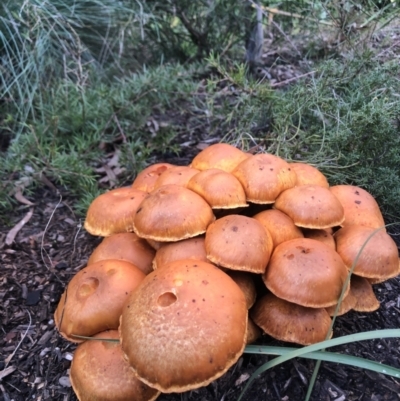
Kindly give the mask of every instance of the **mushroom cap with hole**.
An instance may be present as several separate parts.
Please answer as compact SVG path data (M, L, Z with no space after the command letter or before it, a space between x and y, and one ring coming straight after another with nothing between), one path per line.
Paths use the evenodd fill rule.
M311 308L298 305L284 300L277 297L272 293L268 293L258 300L251 311L250 316L256 324L264 330L264 332L276 339L283 341L291 342L304 345L308 345L324 341L328 335L331 323L331 319L325 308Z
M247 201L259 204L269 204L274 203L279 194L283 191L294 186L296 182L296 174L285 160L275 155L263 153L251 156L238 165L232 174L236 176L241 183L246 193Z
M189 181L187 187L201 196L210 204L213 209L234 209L248 206L244 189L238 179L230 173L214 168L212 169L204 170L193 176Z
M226 274L228 274L235 282L243 292L245 296L247 308L250 309L254 305L257 296L257 292L253 276L251 273L246 272L227 269Z
M283 212L289 216L294 222L294 224L300 227L314 229L323 229L338 226L342 224L344 220L344 211L342 206L338 199L331 193L329 189L315 185L304 185L288 189L281 193L275 201L274 208Z
M399 257L397 245L391 237L382 229L379 230L369 227L357 225L350 225L340 229L335 233L336 249L349 270L355 261L357 261L353 271L354 274L367 278L385 280L397 276L399 268ZM360 251L360 256L356 259Z
M264 227L270 234L272 238L274 248L281 243L292 239L299 238L303 238L304 236L300 228L296 226L291 218L284 213L278 210L274 209L269 209L256 214L252 217L260 222Z
M140 172L137 176L133 182L131 186L136 189L146 192L150 192L154 190L154 186L159 177L168 169L174 166L174 165L167 163L157 163L147 167Z
M300 162L294 162L289 164L296 174L297 179L296 180L296 186L305 185L318 185L329 189L329 184L327 178L315 167L309 164Z
M86 336L91 336L105 330L118 328L120 316L122 312L123 305L129 296L138 286L146 276L141 270L131 263L121 260L103 260L90 265L79 271L71 280L62 295L54 315L55 324L61 335L72 342L82 342L83 340L73 335Z
M194 157L190 165L190 167L197 169L201 171L213 168L216 168L228 172L232 172L238 164L252 155L246 153L231 145L224 143L218 143L209 146L204 149Z
M336 245L335 240L332 233L330 229L302 229L305 238L309 238L320 241L331 247L334 250L336 250Z
M344 208L345 220L341 225L345 227L349 225L359 225L377 228L384 226L385 224L383 217L378 204L372 195L365 190L359 187L350 185L338 185L330 187L330 190L340 202Z
M168 243L164 243L156 252L155 256L153 260L153 266L154 270L161 268L166 264L178 260L187 259L200 260L205 262L209 262L206 255L205 244L205 239L203 235L175 242Z
M356 299L356 303L353 309L358 312L371 312L379 309L380 303L375 295L371 284L366 278L355 275L352 275L351 280L351 286L350 288L351 292Z
M124 358L119 341L119 335L117 330L111 330L94 335L94 340L82 342L75 350L70 370L70 380L75 393L79 401L153 401L160 395L159 391L146 385L136 378L128 363ZM99 339L106 339L115 340L114 342L102 341Z
M119 330L123 351L137 377L148 385L166 393L186 391L204 386L221 376L240 358L246 342L247 322L248 315L245 298L242 291L230 277L214 265L202 261L183 260L173 262L149 274L125 304Z
M236 270L246 271L254 273L263 273L268 263L272 250L272 238L265 228L255 219L248 217L234 214L223 217L217 220L208 227L205 238L205 246L208 260L218 265L229 269Z
M275 248L263 278L265 284L270 291L280 298L303 306L315 308L325 308L337 304L348 274L348 270L337 252L322 242L306 238L299 238L282 243ZM349 289L347 285L345 296Z
M211 208L207 202L199 195L187 188L172 184L165 185L151 192L143 201L137 210L133 224L135 233L140 237L157 241L166 242L178 241L184 239L194 237L205 233L208 225L214 221L215 217Z
M200 172L199 170L192 168L188 166L172 166L162 173L155 182L153 190L158 188L164 185L172 184L186 187L189 180L195 175Z
M133 222L137 209L142 201L147 195L147 193L130 187L124 187L111 190L95 198L90 205L87 211L86 218L84 224L85 229L92 235L106 237L116 233L129 232L133 232Z
M95 263L102 260L111 259L125 260L135 265L146 274L153 270L152 263L155 253L154 249L149 245L147 241L139 237L134 233L117 233L105 238L102 241L94 250L89 258L87 265Z

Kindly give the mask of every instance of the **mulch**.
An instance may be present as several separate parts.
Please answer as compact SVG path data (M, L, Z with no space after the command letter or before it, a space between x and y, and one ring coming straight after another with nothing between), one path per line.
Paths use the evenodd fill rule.
M11 220L15 225L31 210L32 217L17 234L12 244L7 245L6 240L11 227L0 227L0 401L52 400L57 401L76 401L68 376L75 345L64 340L55 329L53 314L64 288L74 274L84 266L91 252L100 240L88 234L82 227L82 220L75 215L71 206L73 201L66 196L61 196L48 188L41 188L31 198L33 205L22 205L14 210ZM334 401L355 400L369 401L400 400L400 380L388 376L343 365L323 362L313 392L312 400ZM280 365L262 374L254 381L244 397L243 401L294 401L304 399L314 365L313 361L299 358ZM400 278L395 278L373 287L381 305L380 309L372 313L350 313L338 318L334 330L334 337L371 330L400 327ZM223 377L206 387L181 394L160 395L159 401L233 401L237 399L251 374L260 366L273 357L244 354L239 360ZM334 351L359 356L400 368L400 338L359 342L335 348ZM271 345L287 345L265 336L259 343ZM394 235L395 239L399 245L399 235Z

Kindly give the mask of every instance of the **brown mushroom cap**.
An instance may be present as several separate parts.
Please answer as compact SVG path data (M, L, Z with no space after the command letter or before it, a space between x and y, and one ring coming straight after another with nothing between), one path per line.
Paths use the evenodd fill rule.
M356 299L356 303L353 309L359 312L371 312L377 310L381 304L375 295L371 283L365 278L356 275L352 275L351 280L351 292Z
M215 168L202 171L191 178L187 185L187 187L201 196L210 204L213 209L232 209L242 207L247 207L246 196L244 189L238 179L230 173Z
M319 241L306 238L299 238L282 243L276 247L272 254L270 262L263 277L264 282L269 290L279 297L293 303L308 307L323 308L337 304L348 275L348 270L338 254L327 245ZM345 294L346 296L349 289L349 285Z
M247 333L246 340L246 344L252 344L258 340L261 336L262 334L261 330L253 321L249 316L248 320Z
M205 238L205 246L208 260L218 265L229 269L245 271L256 273L264 273L272 251L272 239L270 235L258 221L252 218L240 215L228 215L217 220L208 227Z
M137 209L142 201L147 195L145 192L128 187L123 187L111 190L95 198L90 205L88 209L84 225L85 229L92 235L106 237L116 233L127 232L133 231L132 225Z
M198 171L200 170L192 168L188 166L172 166L166 170L159 176L154 185L153 190L158 188L164 185L172 184L186 187L189 180L195 175L200 172Z
M343 298L338 310L336 314L336 316L340 316L348 312L356 307L357 299L353 294L351 284L350 286L350 290L347 295L347 296ZM330 316L334 316L337 306L337 304L326 308L327 311Z
M335 240L332 233L330 229L302 229L305 238L309 238L317 240L322 242L329 246L334 250L336 250L336 245Z
M254 304L256 300L257 294L255 283L252 275L253 274L241 271L227 270L227 274L231 277L243 292L245 296L247 308L250 309Z
M140 237L157 241L167 242L176 241L196 236L204 233L210 223L214 221L215 217L210 206L203 198L194 192L186 188L176 185L165 185L151 192L142 202L136 213L133 226L136 233Z
M146 240L139 238L135 233L120 233L118 234L114 234L108 237L104 238L100 244L95 249L92 253L87 263L89 265L102 260L111 259L125 260L135 265L146 274L153 270L152 267L152 263L155 253Z
M119 320L124 303L132 292L146 276L139 268L128 262L121 260L103 260L88 266L78 272L70 281L60 300L54 315L56 326L62 336L73 342L82 342L83 340L73 335L91 336L105 330L118 328Z
M205 246L204 242L205 242L204 236L199 236L180 241L169 243L164 243L157 251L153 261L153 266L154 270L161 268L162 266L174 261L185 259L202 260L200 261L208 262L206 254Z
M399 268L399 256L396 244L392 238L383 230L379 230L374 233L375 229L370 227L355 225L351 225L342 228L335 233L336 247L337 251L342 258L348 269L350 269L355 261L359 252L363 249L358 259L355 267L353 273L359 276L375 279L385 280L397 276Z
M287 162L281 158L270 154L257 154L248 158L238 165L232 174L236 176L241 183L245 191L246 195L248 201L259 204L268 204L273 203L280 193L285 190L294 186L296 181L296 175Z
M224 143L218 143L209 146L196 155L189 166L201 171L213 168L216 168L228 172L232 172L240 162L252 156L238 149L231 145Z
M182 392L204 386L221 376L238 360L245 346L247 329L247 313L246 302L242 291L231 278L215 266L205 262L189 260L184 260L171 263L149 274L138 288L130 297L124 308L121 318L120 331L122 349L137 377L147 384L165 393Z
M154 190L154 186L160 175L173 166L172 164L166 163L157 163L147 167L139 173L135 179L132 184L132 188L134 188L146 192L150 192Z
M275 201L274 208L279 210L291 217L295 224L300 227L315 229L323 229L336 226L341 225L344 220L344 211L342 206L338 199L331 193L329 189L315 185L304 185L288 189L281 193Z
M349 225L359 225L377 228L384 226L385 224L384 220L378 205L374 197L365 190L359 187L350 185L338 185L330 187L330 190L340 202L344 208L345 220L341 225L345 227Z
M305 185L318 185L329 189L329 184L327 178L315 167L311 165L306 163L297 162L295 163L289 163L289 164L296 174L297 179L296 180L296 186Z
M119 340L118 330L104 331L95 336L93 341L86 341L78 346L76 350L71 364L70 375L70 380L75 393L79 401L152 401L157 398L160 392L144 384L135 377L128 363L123 357L123 353L119 341L115 342L102 341L99 339L106 339Z
M291 218L284 213L278 210L274 209L269 209L256 214L252 217L260 222L264 227L270 234L272 238L274 248L281 243L292 239L304 237L302 231L296 226Z
M304 345L308 345L323 341L325 340L328 334L331 323L331 319L325 308L310 308L291 303L277 297L274 294L268 293L257 301L250 314L253 321L269 335L279 340L296 343Z

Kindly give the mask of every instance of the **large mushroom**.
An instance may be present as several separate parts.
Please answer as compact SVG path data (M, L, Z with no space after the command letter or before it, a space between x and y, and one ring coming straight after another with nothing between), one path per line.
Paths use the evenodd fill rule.
M217 267L203 261L183 260L170 263L148 275L126 303L121 317L120 330L122 349L134 372L140 380L164 393L181 392L207 385L225 373L238 359L242 353L246 342L248 314L244 294L234 281Z

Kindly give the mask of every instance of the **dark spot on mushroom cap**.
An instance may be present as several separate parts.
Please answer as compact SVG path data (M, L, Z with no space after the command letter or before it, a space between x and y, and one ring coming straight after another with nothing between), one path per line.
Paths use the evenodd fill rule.
M357 203L355 204L361 204L361 201L357 200L353 202Z
M238 227L237 226L233 226L232 229L232 231L237 232L238 231Z

